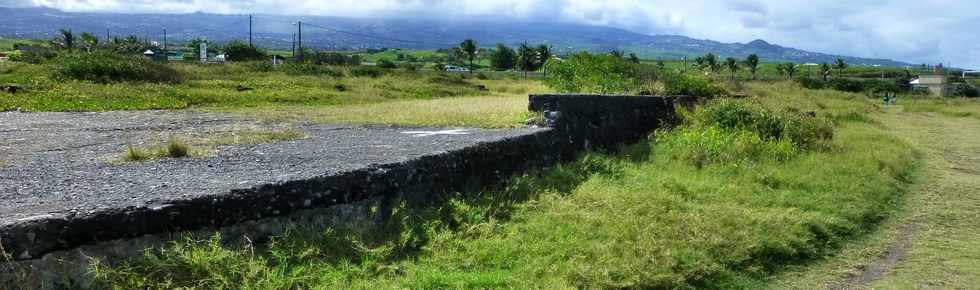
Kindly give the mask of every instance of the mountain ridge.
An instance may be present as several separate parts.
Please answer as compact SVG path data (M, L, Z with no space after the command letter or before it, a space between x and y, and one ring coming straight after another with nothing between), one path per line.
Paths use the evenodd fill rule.
M768 61L791 61L801 63L833 62L839 57L852 64L863 65L907 66L911 64L894 60L856 57L806 51L774 44L758 39L745 43L729 43L669 34L648 35L619 28L556 22L535 22L507 19L478 18L462 20L386 19L378 18L351 18L328 16L291 16L256 14L253 18L253 38L259 45L289 49L292 45L292 38L297 29L293 22L304 21L303 41L304 47L323 49L359 49L389 47L413 49L432 49L449 47L466 38L473 38L486 47L499 43L514 45L524 42L551 44L559 52L586 50L600 52L619 50L636 53L642 57L676 59L701 55L710 52L725 57L743 58L750 54L756 54ZM6 25L0 27L0 36L32 38L53 38L59 28L71 28L77 32L89 32L101 37L108 33L115 36L134 35L152 40L162 40L163 28L167 28L169 41L180 42L199 37L215 41L245 40L248 34L248 15L232 14L214 14L201 12L166 14L142 13L138 14L114 13L69 12L43 7L20 8L0 7L0 13L7 15Z

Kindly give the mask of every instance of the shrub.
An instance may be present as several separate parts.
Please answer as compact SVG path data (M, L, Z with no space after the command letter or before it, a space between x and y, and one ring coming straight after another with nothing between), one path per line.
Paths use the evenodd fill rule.
M620 58L609 55L596 55L586 52L571 54L566 60L559 60L553 59L548 61L545 68L548 73L544 81L546 85L562 93L624 93L636 88L639 84L633 75L634 71L631 64Z
M249 44L239 41L230 42L225 49L226 57L228 61L250 61L265 60L268 56L264 50L251 46Z
M397 65L393 62L389 60L385 59L382 59L378 61L377 66L379 68L388 69L392 69L397 68Z
M900 80L887 80L869 79L865 80L842 78L837 78L824 81L818 79L806 78L800 78L796 80L802 87L809 89L831 89L840 91L858 93L862 92L869 93L894 92L907 91L908 89L898 85L902 83L907 84L907 81L903 82Z
M974 86L967 84L959 84L954 88L953 92L953 96L964 97L975 98L980 97L980 90Z
M77 53L61 55L51 61L54 67L53 74L55 78L63 79L87 80L99 83L107 83L123 81L138 81L164 83L177 83L183 80L182 73L164 64L155 63L145 58L137 56L122 56L117 54L105 52L88 54Z
M752 132L765 140L783 140L791 142L802 149L812 148L833 137L833 130L832 125L829 121L819 118L793 113L779 113L744 102L731 100L719 100L704 107L694 114L693 122L699 127L717 127L730 132L743 130Z
M352 76L361 77L365 77L376 78L384 75L384 71L380 68L374 67L359 66L351 69L350 72Z
M275 66L269 62L265 61L252 61L254 62L249 62L244 64L245 67L249 70L255 72L271 72L275 70Z
M341 71L325 66L313 64L301 63L291 63L282 66L282 70L286 73L292 75L300 75L323 76L327 76L337 78L343 77L345 75Z
M701 77L695 76L676 74L666 74L663 78L665 92L664 93L668 95L684 95L702 97L712 97L726 95L727 93L723 88L715 84L710 80Z
M351 55L335 52L321 52L316 55L316 63L319 64L331 65L346 66L355 66L361 64L361 60L359 56L355 55Z
M41 46L31 45L21 45L16 47L15 53L10 54L11 61L24 62L34 64L40 64L58 56L57 55L56 51L50 48Z
M141 161L149 159L151 156L150 154L141 149L130 146L132 145L127 145L127 149L123 156L123 161Z
M420 65L415 63L409 62L402 62L404 63L400 63L399 66L407 71L415 71L419 69L420 67Z
M180 158L188 156L190 147L188 145L175 138L170 138L167 143L164 149L162 150L160 155L169 157L174 158Z

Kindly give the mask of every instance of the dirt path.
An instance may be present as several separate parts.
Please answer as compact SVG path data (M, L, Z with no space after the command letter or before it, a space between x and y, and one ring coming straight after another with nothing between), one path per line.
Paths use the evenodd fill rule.
M840 283L832 283L830 289L933 289L974 289L980 285L980 228L975 224L980 218L980 121L973 118L957 118L934 113L918 113L892 112L885 115L882 120L900 136L915 145L923 155L923 176L905 207L908 212L894 227L895 234L884 253L868 264L857 274Z

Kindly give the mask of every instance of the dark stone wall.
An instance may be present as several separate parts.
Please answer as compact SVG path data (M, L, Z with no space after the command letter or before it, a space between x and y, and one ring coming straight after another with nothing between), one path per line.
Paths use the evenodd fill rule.
M657 128L669 125L677 121L674 108L675 97L607 95L530 95L529 110L543 114L545 124L561 132L567 140L568 144L561 147L572 155L582 150L612 149L619 144L640 141Z
M245 221L283 215L305 209L322 208L371 199L387 200L400 198L413 202L436 200L442 194L476 189L499 182L517 173L574 159L583 150L612 148L619 144L643 140L652 130L675 121L673 98L641 96L549 95L531 95L529 110L543 113L547 123L552 129L416 159L400 163L380 165L329 176L271 184L174 202L159 208L130 208L96 213L70 219L52 218L23 221L0 228L0 236L4 248L16 260L36 259L48 253L95 242L135 237L152 233L222 227ZM382 206L382 213L391 210Z

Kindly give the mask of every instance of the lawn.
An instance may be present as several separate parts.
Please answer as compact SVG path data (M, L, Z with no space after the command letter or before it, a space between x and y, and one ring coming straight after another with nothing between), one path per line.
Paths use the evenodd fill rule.
M453 196L424 205L403 203L387 222L359 227L301 225L266 244L222 247L217 238L193 236L119 265L92 267L99 283L109 288L278 289L312 288L395 289L476 289L499 288L538 289L607 288L750 288L764 285L767 278L786 266L806 263L834 252L851 240L874 231L877 225L899 206L917 163L911 147L885 130L873 117L882 113L873 102L860 95L802 89L791 83L745 85L746 99L720 100L686 116L685 123L669 131L659 131L649 141L625 147L616 153L590 153L575 162L518 176L498 187ZM733 127L722 125L728 109L768 121ZM781 124L775 136L766 124ZM833 128L832 138L825 133L825 128Z

